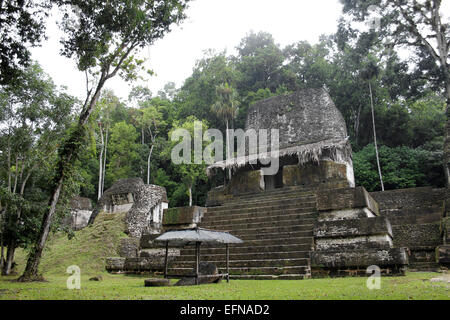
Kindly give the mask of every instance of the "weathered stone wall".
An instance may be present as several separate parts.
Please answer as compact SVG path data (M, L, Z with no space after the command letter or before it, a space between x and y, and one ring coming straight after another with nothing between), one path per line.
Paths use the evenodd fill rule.
M90 199L81 197L76 197L71 200L70 204L71 208L71 219L70 223L71 227L75 230L79 230L87 226L89 220L92 213L92 203Z
M224 189L224 193L230 195L239 195L245 193L258 193L264 191L264 181L260 170L254 170L256 171L239 172L234 174L230 182Z
M206 208L193 206L191 207L183 207L166 209L164 212L163 225L163 232L170 230L174 230L194 228L200 223L202 218L206 212Z
M347 188L328 190L319 190L317 194L317 207L319 211L343 210L347 209L366 208L368 209L376 215L379 215L379 208L377 203L366 190L362 187L358 187L356 188Z
M125 232L134 238L138 238L144 233L158 233L161 229L163 210L168 207L167 195L164 187L153 185L145 185L142 179L138 178L133 178L129 179L122 179L115 183L110 189L106 190L100 199L89 220L89 223L94 223L96 217L100 212L113 213L120 211L126 212L125 222L127 227Z
M313 142L332 139L347 139L347 133L345 121L342 115L335 106L331 98L324 89L308 89L301 90L289 95L282 95L257 102L249 109L246 122L246 129L254 129L257 131L261 129L279 129L280 143L280 150L295 145L307 144Z
M394 246L399 247L407 247L409 252L410 268L414 270L432 270L438 268L436 256L436 248L443 243L442 226L442 218L444 198L444 189L434 189L430 187L424 187L378 192L372 192L371 196L378 202L381 215L388 218L392 225Z
M408 257L404 248L394 248L392 239L393 233L391 225L386 217L379 217L379 208L377 203L363 187L341 189L321 190L317 191L317 206L319 214L313 230L315 247L311 254L311 267L313 276L332 275L364 274L365 268L375 264L380 267L384 273L404 273L404 265L408 264Z
M289 165L283 167L283 186L312 186L330 182L343 183L344 187L348 187L350 186L347 179L347 168L345 164L341 164L331 161L322 161L318 163L310 163L303 165Z
M120 240L119 247L118 252L119 250L119 256L124 258L131 257L137 257L139 256L140 244L140 240L136 238L125 238Z
M152 185L143 185L135 195L135 201L131 209L127 212L126 216L127 232L133 237L139 238L143 233L159 233L161 229L161 225L163 212L163 203L167 203L167 197L165 188L160 186Z

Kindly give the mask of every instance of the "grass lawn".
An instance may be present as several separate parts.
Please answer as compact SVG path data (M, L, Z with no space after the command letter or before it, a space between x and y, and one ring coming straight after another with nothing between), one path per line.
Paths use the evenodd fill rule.
M422 300L439 299L450 300L450 284L440 282L430 282L429 279L442 276L442 274L434 273L409 273L405 277L382 277L381 290L369 290L366 286L366 278L362 277L304 280L267 280L263 281L247 280L232 280L228 283L224 282L216 284L186 287L176 287L148 288L144 287L144 276L134 276L102 274L103 281L97 282L87 280L93 275L81 275L81 290L70 290L66 288L67 276L59 275L53 275L45 276L48 282L38 283L18 283L13 280L17 277L0 277L0 300L9 299L41 299L70 299L83 300L87 299L156 300L172 300L176 299L197 300L206 300L210 299L223 300L250 300L254 299L271 300L294 300L298 299L315 300L323 299L327 300L382 299Z
M74 238L70 240L63 234L52 235L48 242L41 261L40 270L48 282L34 283L19 283L14 281L22 272L26 262L26 253L23 249L17 250L15 258L18 276L0 277L0 300L9 299L82 299L120 299L171 300L175 299L194 300L214 299L219 300L258 300L333 299L450 299L450 285L446 283L429 282L429 279L444 276L438 273L409 273L404 277L383 277L380 290L367 290L365 277L304 280L243 281L231 280L230 283L223 282L219 284L185 287L145 288L144 283L145 276L110 275L105 272L105 257L118 256L117 248L121 238L128 237L124 232L123 213L115 215L98 215L95 224L77 232ZM66 268L74 264L81 268L81 290L69 290L66 286L67 277ZM96 282L87 279L100 274L104 281Z

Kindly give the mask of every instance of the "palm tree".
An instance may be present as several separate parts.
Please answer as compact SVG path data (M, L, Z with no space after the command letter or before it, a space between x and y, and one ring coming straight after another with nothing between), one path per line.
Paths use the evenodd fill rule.
M238 95L236 90L227 83L217 86L216 89L217 100L212 107L212 111L220 118L223 120L226 126L226 158L229 159L231 158L230 142L228 130L233 121L236 117L238 110L238 101L237 99ZM231 170L229 167L228 172L229 179L231 179Z

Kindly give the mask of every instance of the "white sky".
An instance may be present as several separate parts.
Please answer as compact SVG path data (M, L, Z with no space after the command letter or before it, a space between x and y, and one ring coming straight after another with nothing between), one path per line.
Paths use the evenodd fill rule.
M341 5L338 0L322 0L318 1L304 0L194 0L187 11L188 18L178 27L150 47L145 49L141 52L148 60L146 67L151 69L157 73L146 82L148 86L155 96L169 80L175 82L178 88L182 85L184 80L191 75L196 60L203 58L203 51L211 48L220 51L226 49L228 54L235 54L234 49L248 32L252 30L256 32L263 31L271 33L279 44L284 47L289 44L303 40L313 43L317 42L321 34L330 34L336 31L337 21L341 13ZM39 62L43 68L53 79L57 85L63 85L68 87L69 93L84 100L85 94L85 76L76 69L74 61L59 55L61 33L53 21L48 23L48 41L43 42L42 47L32 49L32 57ZM130 86L119 78L107 82L106 87L113 89L117 96L126 99L130 90Z

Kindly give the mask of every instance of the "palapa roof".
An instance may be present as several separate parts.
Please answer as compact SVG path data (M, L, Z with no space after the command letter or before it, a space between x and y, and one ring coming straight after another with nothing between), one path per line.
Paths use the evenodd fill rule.
M222 232L218 231L205 229L201 228L195 228L191 229L179 230L170 231L166 232L153 241L160 242L169 242L170 245L184 245L193 244L199 242L203 244L211 245L216 244L234 244L243 243L242 240L226 232Z
M336 107L325 89L304 89L289 95L283 95L259 101L250 107L247 116L245 130L254 129L257 133L261 129L268 129L268 143L267 150L270 151L271 134L270 129L279 129L279 157L290 155L297 155L301 164L312 161L318 162L326 150L327 157L339 161L351 158L351 148L348 138L345 121L341 113ZM208 176L214 168L241 167L256 159L270 159L270 152L250 154L247 146L246 156L216 163L208 167Z

